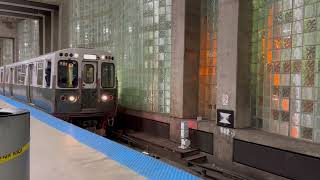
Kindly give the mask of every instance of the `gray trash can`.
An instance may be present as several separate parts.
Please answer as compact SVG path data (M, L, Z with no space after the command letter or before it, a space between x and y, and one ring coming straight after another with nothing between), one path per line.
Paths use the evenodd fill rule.
M0 109L0 180L30 180L30 159L29 154L30 144L30 114L28 111L17 109Z

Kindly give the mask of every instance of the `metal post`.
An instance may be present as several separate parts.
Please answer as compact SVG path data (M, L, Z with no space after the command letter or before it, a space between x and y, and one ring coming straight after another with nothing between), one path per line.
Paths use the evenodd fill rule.
M189 148L191 141L190 143L189 136L189 132L188 121L181 121L181 131L180 129L181 135L181 146L180 144L179 148L184 149L185 149Z

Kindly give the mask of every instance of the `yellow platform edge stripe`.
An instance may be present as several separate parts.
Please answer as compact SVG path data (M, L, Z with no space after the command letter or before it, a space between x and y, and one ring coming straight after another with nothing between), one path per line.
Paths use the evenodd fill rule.
M29 149L30 145L30 143L25 144L22 148L21 148L16 151L2 155L0 155L0 165L12 160L17 158L22 155Z

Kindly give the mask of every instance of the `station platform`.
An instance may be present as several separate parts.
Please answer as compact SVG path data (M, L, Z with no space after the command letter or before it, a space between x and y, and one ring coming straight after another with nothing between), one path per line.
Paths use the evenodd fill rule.
M110 140L68 123L30 106L0 95L0 108L17 108L29 110L31 114L31 127L30 158L30 179L33 180L68 180L72 179L83 180L122 179L140 180L141 179L163 179L168 180L174 179L195 180L199 178L182 170L165 163L134 150Z

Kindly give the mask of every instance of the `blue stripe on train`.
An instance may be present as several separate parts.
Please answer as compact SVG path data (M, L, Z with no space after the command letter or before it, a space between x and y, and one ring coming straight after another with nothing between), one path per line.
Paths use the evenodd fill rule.
M197 180L201 178L199 178L186 172L182 170L160 161L145 155L137 151L131 149L127 147L105 138L73 125L61 120L41 111L31 107L27 105L13 100L4 96L0 95L0 99L18 108L29 110L32 116L54 128L62 132L71 136L80 142L102 153L112 159L129 168L133 170L139 174L149 179L165 180L174 179L193 180Z
M43 109L47 112L52 113L53 111L51 105L47 103L44 101L37 99L32 99L32 102L37 106Z
M28 102L28 100L26 96L18 95L14 95L14 97L18 99L23 101Z

